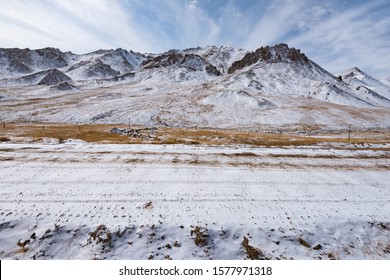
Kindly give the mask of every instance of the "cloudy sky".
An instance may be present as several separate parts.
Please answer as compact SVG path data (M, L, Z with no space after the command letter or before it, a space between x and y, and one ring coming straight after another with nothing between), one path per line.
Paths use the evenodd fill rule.
M80 54L99 49L123 48L141 52L150 52L157 53L173 49L212 45L230 45L252 51L262 46L284 42L301 50L313 60L331 72L335 73L356 66L373 75L390 75L390 0L384 0L213 0L0 0L0 47L40 48L50 46Z

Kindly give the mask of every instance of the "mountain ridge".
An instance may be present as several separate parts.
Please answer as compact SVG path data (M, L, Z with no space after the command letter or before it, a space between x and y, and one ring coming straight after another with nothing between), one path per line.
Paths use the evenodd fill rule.
M122 49L110 50L100 50L80 55L49 48L36 50L22 49L0 49L0 84L9 94L2 94L1 103L12 105L12 109L3 106L6 118L12 120L120 123L127 123L130 118L136 124L159 126L195 126L229 128L236 127L251 128L263 125L274 126L312 125L327 126L354 123L361 126L369 126L374 123L390 124L386 108L390 108L390 100L386 95L389 88L367 74L358 72L357 68L336 76L330 73L310 59L300 50L282 43L272 46L261 47L253 52L232 47L220 46L199 47L182 50L172 50L159 54L143 54ZM39 96L46 100L44 109L30 102L25 106L18 102L20 94L27 100ZM56 105L54 97L70 104L63 108Z

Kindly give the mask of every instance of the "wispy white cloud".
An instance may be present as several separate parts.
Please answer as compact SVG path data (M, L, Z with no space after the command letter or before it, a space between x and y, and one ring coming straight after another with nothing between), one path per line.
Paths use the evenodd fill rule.
M360 5L352 6L347 9L338 10L336 6L327 7L326 13L319 15L318 19L312 25L311 21L307 23L308 29L291 38L290 43L303 49L315 60L320 64L334 72L342 71L349 67L356 66L361 67L375 74L381 72L388 71L390 56L390 19L388 16L390 13L390 9L389 5L382 6L385 1L367 1Z
M369 1L317 1L313 6L313 1L303 0L272 0L265 13L258 21L245 42L245 46L250 49L256 48L260 45L267 45L285 41L292 46L300 48L312 59L333 73L337 73L350 67L357 66L366 71L376 74L389 71L390 51L390 17L390 4L387 0Z
M209 15L206 10L201 8L198 0L184 1L179 1L171 0L159 1L157 6L154 1L147 1L140 3L136 0L127 0L127 3L130 8L129 11L136 22L138 27L144 29L144 33L149 33L155 35L154 41L155 51L162 51L173 48L182 48L200 46L215 43L218 39L220 28L216 20Z
M191 0L187 7L190 9L194 10L198 9L198 1L196 0Z
M260 46L278 43L290 32L297 28L298 24L302 24L301 18L302 12L308 1L280 0L273 0L269 4L264 13L254 25L253 29L251 30L247 39L245 42L245 47L249 49L257 48Z
M35 48L49 46L53 46L65 49L69 49L80 52L95 50L97 48L125 47L136 49L147 49L153 47L142 39L142 34L138 33L136 26L132 21L119 1L97 0L86 0L82 1L70 0L39 0L35 1L23 0L19 0L11 1L1 0L0 19L0 40L4 46L11 47L26 47Z

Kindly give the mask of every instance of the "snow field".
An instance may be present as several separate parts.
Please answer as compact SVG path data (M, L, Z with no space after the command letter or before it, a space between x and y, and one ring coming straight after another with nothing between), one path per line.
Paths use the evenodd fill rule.
M357 149L350 145L332 147L326 146L284 148L214 147L174 145L112 145L77 143L53 144L5 144L0 144L0 258L5 259L239 259L251 258L243 242L245 237L258 252L258 259L390 259L390 185L388 144Z

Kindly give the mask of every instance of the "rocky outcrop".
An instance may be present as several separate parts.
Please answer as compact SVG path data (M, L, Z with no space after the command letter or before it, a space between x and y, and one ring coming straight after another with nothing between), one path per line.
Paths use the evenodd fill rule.
M42 78L38 84L39 85L55 85L65 81L69 81L72 79L60 71L56 69L54 69L52 70L47 71L47 74Z
M174 51L169 52L164 54L143 62L140 66L144 69L148 69L164 67L177 66L175 67L185 68L191 71L206 71L210 75L218 76L221 74L219 70L200 56L196 54L182 54L178 52Z
M230 68L229 67L228 73L232 73L236 71L259 62L259 61L267 63L306 63L309 61L305 54L301 53L299 49L289 48L287 44L278 44L272 47L262 47L258 49L254 52L247 53L241 60L234 62Z
M164 67L176 65L178 65L183 58L183 55L179 53L173 53L169 52L171 53L166 53L156 57L147 60L142 63L141 66L144 69L148 69Z

